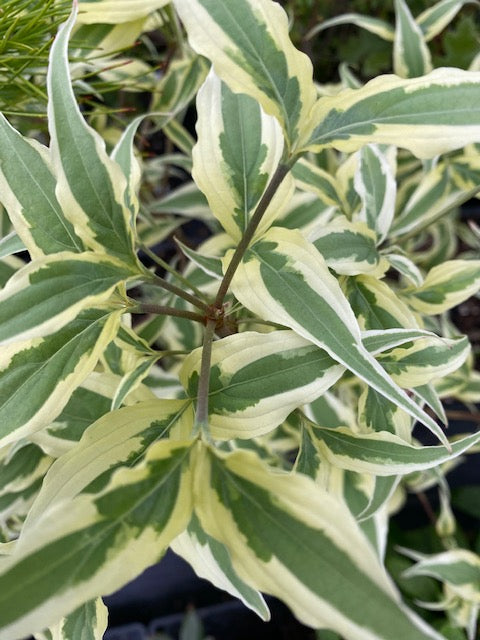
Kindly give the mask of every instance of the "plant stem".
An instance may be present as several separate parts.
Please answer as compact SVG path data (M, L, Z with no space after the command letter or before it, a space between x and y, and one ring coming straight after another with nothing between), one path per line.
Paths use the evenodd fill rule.
M145 271L148 275L148 279L168 291L189 302L194 306L208 314L211 308L204 302L200 300L195 296L189 294L182 289L174 285L163 278L152 273L147 270Z
M223 303L236 270L245 254L263 216L277 190L293 165L294 161L284 164L279 164L252 216L245 232L234 253L218 290L214 303L211 308L210 314L216 310L219 314L223 307ZM197 400L194 433L200 430L209 438L208 423L208 397L210 377L212 345L217 321L211 314L207 321L204 337L197 395Z
M164 269L172 275L178 280L185 286L192 290L195 295L199 298L204 298L204 294L192 284L170 265L165 261L158 256L145 245L140 245L140 249L154 261L158 265Z
M264 214L281 183L290 170L293 163L279 164L252 217L243 236L234 253L218 290L214 304L216 308L220 309L222 305L234 275L253 237Z
M171 307L149 303L138 303L134 307L129 309L129 312L134 313L150 313L160 315L165 315L189 319L204 324L205 320L204 316L200 314L186 310L178 309Z
M197 402L195 414L194 432L198 433L199 430L208 436L208 396L210 376L212 346L216 324L216 319L208 319L206 325L203 342L202 355L199 380L197 394Z

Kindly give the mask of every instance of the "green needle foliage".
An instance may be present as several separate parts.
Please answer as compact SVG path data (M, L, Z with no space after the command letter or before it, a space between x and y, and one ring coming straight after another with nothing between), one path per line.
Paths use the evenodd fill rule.
M45 87L45 77L50 46L59 24L65 20L71 9L71 0L5 0L0 7L0 110L5 113L34 113L39 111L45 113L47 98Z

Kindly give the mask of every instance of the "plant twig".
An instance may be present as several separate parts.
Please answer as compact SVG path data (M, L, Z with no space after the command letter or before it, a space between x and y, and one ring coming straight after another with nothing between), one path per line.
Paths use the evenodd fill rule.
M195 434L200 428L209 438L208 425L208 397L210 377L212 345L219 315L223 312L223 303L236 270L249 246L257 228L275 193L293 165L293 161L285 164L279 164L252 216L245 232L234 253L218 290L214 303L210 309L210 315L207 321L204 337L198 387L196 413L194 429Z
M255 211L252 216L245 232L234 253L218 290L214 304L216 308L220 309L222 305L234 275L261 221L264 214L277 190L293 165L292 161L291 163L279 164Z
M210 375L212 346L215 332L216 321L213 317L207 320L204 336L200 373L197 394L197 403L195 413L194 433L198 433L200 431L204 433L208 436L208 398Z
M200 314L186 310L178 309L171 307L149 303L138 303L133 307L128 309L130 313L150 313L160 315L165 315L189 319L204 324L205 320L204 316Z
M163 278L146 270L146 272L148 275L148 279L168 291L189 302L194 306L206 313L210 313L210 307L204 302L200 300L195 296L189 294L182 289L174 285Z
M158 265L164 269L172 275L184 285L190 289L197 297L201 299L205 299L204 294L197 288L193 285L180 273L175 269L167 262L162 259L149 249L145 244L140 245L140 249L154 261Z

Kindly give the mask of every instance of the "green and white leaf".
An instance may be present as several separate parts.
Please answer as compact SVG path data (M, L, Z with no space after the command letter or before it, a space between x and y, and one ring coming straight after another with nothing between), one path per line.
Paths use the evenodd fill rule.
M344 216L338 216L326 225L318 226L309 234L308 239L321 254L328 267L343 275L355 275L376 272L381 266L381 257L376 248L377 237L375 231L371 230L364 222L351 222Z
M74 390L63 410L46 428L30 436L31 440L41 446L44 451L57 458L69 451L80 439L84 431L99 418L110 411L111 404L114 387L110 392L105 388L105 373L92 372L81 385Z
M86 123L78 107L71 85L68 62L68 39L77 14L74 9L69 19L60 29L51 49L47 80L49 99L48 107L52 162L57 179L56 196L62 209L87 247L96 251L111 254L120 258L130 265L137 265L133 244L133 230L131 224L131 212L125 204L126 179L121 167L107 155L103 139Z
M480 288L480 260L452 260L436 266L429 271L421 287L413 289L412 287L403 291L405 297L411 307L424 314L433 315L442 313L456 306L478 292Z
M170 434L173 439L185 439L192 429L193 421L193 413L189 401L151 399L107 413L86 429L79 443L56 460L44 482L40 493L28 515L24 527L25 531L30 528L35 529L37 521L43 517L43 513L52 508L55 503L67 502L85 490L86 487L103 475L105 483L118 466L139 461L152 443L167 438Z
M441 162L423 176L418 186L411 194L408 200L398 214L392 225L391 236L394 238L416 230L425 228L438 218L441 213L454 207L459 193L459 189L454 189L452 185L451 170Z
M430 52L425 42L421 28L414 19L405 0L395 0L396 28L393 49L393 67L394 73L403 78L412 78L424 75L432 71L432 65Z
M0 113L0 201L4 206L17 232L33 258L61 251L83 252L83 244L76 234L72 225L63 212L55 194L56 182L49 150L38 142L22 137L8 122Z
M208 202L203 194L193 182L184 185L149 203L148 208L151 213L157 214L161 213L181 215L187 218L199 218L206 221L212 221L212 214Z
M294 165L291 172L299 189L305 190L314 193L328 206L339 207L341 203L341 199L338 192L339 187L334 177L328 172L305 158L300 158Z
M158 355L153 355L138 359L137 363L132 368L129 372L124 375L112 400L111 410L119 408L123 403L125 399L132 391L136 389L149 374L152 367L158 359Z
M418 562L404 572L404 577L429 576L448 584L458 597L480 604L480 557L471 551L463 549L453 549L445 552L432 555L412 554Z
M24 341L45 336L55 332L70 322L84 309L105 305L112 310L124 306L121 301L114 299L107 303L117 285L132 277L134 273L129 268L105 256L91 253L76 254L64 252L44 257L28 264L12 276L0 293L0 343L5 345L15 341Z
M334 465L346 469L360 473L368 473L382 476L403 475L432 468L456 458L480 442L480 432L466 436L451 443L451 453L447 452L444 446L428 446L418 447L409 444L397 436L386 431L362 434L355 433L348 428L342 427L335 429L330 429L317 425L311 424L312 431L317 437L317 445L322 455Z
M425 10L417 16L416 21L421 29L426 43L431 40L447 27L463 6L467 4L479 4L474 0L441 0Z
M292 229L299 229L307 236L313 230L320 226L327 224L334 216L338 208L332 206L328 206L314 193L297 190L294 194L287 207L274 223L274 226L280 226Z
M327 147L333 147L341 151L354 152L366 143L388 144L407 149L420 158L430 158L480 140L480 73L444 68L439 68L422 77L411 79L402 79L394 75L379 76L359 89L345 89L335 96L320 98L312 111L310 121L310 139L304 148L318 151Z
M399 388L365 348L361 341L361 333L354 314L337 281L330 273L320 254L296 231L273 228L247 252L232 282L232 291L239 301L261 318L283 324L289 327L305 339L322 348L336 361L343 365L391 401L424 424L446 444L445 436L436 423L404 392Z
M375 483L374 490L369 500L368 504L362 512L358 514L357 518L360 522L368 519L377 513L381 509L387 506L397 488L401 478L400 476L375 476L374 481Z
M113 150L110 157L118 164L124 174L127 181L127 185L125 191L125 204L131 212L131 224L135 225L135 217L139 207L138 192L140 187L141 173L141 166L134 152L134 139L137 132L138 128L144 119L144 115L136 118L127 126Z
M425 403L431 408L444 424L449 423L443 406L439 396L433 384L419 385L413 389L414 393Z
M135 20L141 17L145 17L154 11L163 7L168 4L171 0L135 0L133 3L132 0L80 0L78 7L79 11L78 22L85 24L108 23L113 24L121 23Z
M82 605L45 631L34 634L35 640L102 640L104 634L107 628L108 620L108 611L100 597L96 599L89 601Z
M395 253L386 253L385 257L393 268L407 280L416 287L420 287L423 283L424 279L422 273L412 260L403 254Z
M261 594L246 583L239 577L232 564L227 547L204 531L195 513L187 529L174 539L171 545L172 549L192 566L197 575L208 580L218 588L223 590L238 598L249 608L255 612L265 621L270 619L270 612Z
M45 454L37 445L30 443L26 444L24 443L17 446L5 447L0 450L1 459L0 466L0 496L10 493L21 491L29 487L40 478L44 478L43 477L53 461L51 457Z
M0 639L20 637L55 623L60 616L65 616L87 601L115 590L132 579L160 558L169 544L189 524L192 508L191 478L188 462L192 442L163 440L150 447L144 460L132 467L119 468L111 477L107 485L90 494L83 494L65 501L58 501L35 522L35 527L24 530L11 555L4 558L0 565ZM110 463L108 455L102 470L108 470Z
M202 57L189 52L184 52L184 57L172 61L158 86L150 108L152 118L157 126L164 128L168 123L175 124L173 118L181 111L186 108L196 95L208 72L208 62ZM178 148L183 150L183 145Z
M254 454L244 451L221 457L217 454L200 450L195 472L196 509L200 522L207 533L224 544L229 549L233 565L241 577L255 588L281 598L301 621L312 627L328 627L350 640L398 640L399 636L420 640L440 637L404 608L375 553L346 506L305 475L285 473L270 469Z
M384 150L377 145L370 144L362 147L358 155L358 166L355 173L354 186L362 202L361 208L354 218L364 222L376 233L379 243L385 239L392 223L395 209L396 189L395 171L396 167L396 150L391 147Z
M186 28L190 44L195 51L212 61L216 74L235 92L247 94L260 103L265 112L276 117L284 130L288 148L295 146L298 139L303 137L305 122L316 99L316 94L312 79L312 65L307 56L296 49L289 38L288 18L285 12L279 5L268 0L244 0L220 2L213 0L174 0L174 5Z
M24 243L18 235L16 231L12 231L0 240L0 259L7 257L26 250Z
M368 31L384 40L393 42L395 34L394 30L390 24L380 19L365 15L354 13L346 13L322 22L309 31L306 37L310 39L318 33L330 27L346 24L352 24Z
M427 337L441 339L432 332L419 329L386 329L384 330L370 330L362 332L362 342L371 354L376 355L389 349L393 349L406 343Z
M383 281L368 275L361 275L354 278L350 278L347 283L347 297L361 328L368 331L373 330L392 329L402 327L410 328L418 326L418 322L406 303L396 295L395 291Z
M470 352L470 344L466 336L455 339L441 338L434 336L417 339L414 344L393 349L387 354L378 355L378 360L397 384L405 389L429 384L434 380L445 376L455 371L464 363Z
M245 231L252 215L281 159L284 151L284 140L281 129L276 119L263 113L258 103L248 95L234 93L211 71L197 97L197 125L198 141L193 150L193 178L206 197L213 213L233 240L238 242ZM257 238L265 232L293 195L293 180L289 174L283 181L268 207L256 232Z
M358 404L358 424L363 432L382 431L386 431L395 434L409 442L411 438L412 422L411 417L402 410L371 387L366 387L360 396Z
M176 238L175 240L184 255L192 261L196 266L200 268L206 273L212 277L220 280L223 276L222 262L221 258L209 255L205 255L203 251L196 251L187 246Z
M209 427L212 437L216 439L250 438L267 433L282 423L294 409L319 397L342 376L344 369L324 351L291 331L276 331L268 334L248 332L232 335L213 343L212 350L209 399ZM179 378L190 397L196 397L202 351L198 348L185 358Z
M121 311L112 313L87 309L58 331L45 337L16 342L3 348L0 357L0 425L0 446L28 436L49 424L61 413L72 393L83 381L94 368L102 352L115 335L118 329Z

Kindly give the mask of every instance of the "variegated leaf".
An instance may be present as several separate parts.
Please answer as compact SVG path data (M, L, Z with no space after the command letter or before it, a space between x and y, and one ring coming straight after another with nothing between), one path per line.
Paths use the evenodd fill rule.
M449 423L443 406L439 396L435 389L434 385L430 383L431 384L417 386L413 390L416 395L427 405L431 408L433 412L437 415L444 424Z
M132 4L132 0L80 0L79 5L79 15L78 19L80 23L87 24L107 23L114 24L131 21L147 15L158 9L168 4L171 0L135 0Z
M396 435L409 441L412 427L412 422L410 416L371 387L367 387L360 396L358 404L358 423L362 430L367 432L378 431L387 431Z
M233 293L242 304L263 319L281 323L291 328L302 337L322 348L335 360L343 365L391 401L424 424L446 444L446 438L438 425L404 392L397 386L362 344L360 329L352 310L337 281L330 273L319 253L298 232L273 228L247 252L232 282Z
M139 162L136 157L134 151L134 140L138 127L144 119L144 115L136 118L127 126L119 140L113 149L110 157L118 164L126 178L127 184L124 195L125 199L125 204L131 212L131 224L135 225L135 216L138 211L139 205L137 194L140 187L141 169Z
M12 553L0 563L0 639L5 640L14 637L20 637L55 623L59 617L67 615L89 600L118 589L160 558L173 538L186 527L191 517L192 505L191 479L188 463L192 442L163 440L150 447L144 460L134 466L117 469L105 485L103 481L89 492L64 501L58 501L37 520L34 528L24 529ZM100 466L104 472L109 469L111 462L107 454Z
M393 52L393 65L394 73L403 78L412 78L424 75L428 73L432 70L432 65L430 52L425 42L421 28L414 19L410 12L405 0L395 0L396 25Z
M380 269L381 257L376 248L377 235L363 222L351 222L344 216L336 216L329 224L314 228L307 238L316 248L320 252L328 267L340 274L347 275L357 275L363 273L371 273Z
M10 493L21 491L29 487L37 480L43 477L53 461L51 457L45 454L37 445L29 443L27 444L23 443L23 445L6 447L0 451L0 496Z
M427 275L422 286L415 288L410 287L403 292L410 306L423 314L434 315L442 313L456 306L480 290L480 260L452 260L439 265L432 268Z
M369 352L376 355L388 349L393 349L406 343L427 337L440 339L433 333L428 331L417 329L394 329L369 330L362 332L362 342Z
M56 183L49 151L38 142L22 137L7 121L0 113L0 201L4 206L17 232L33 258L61 251L83 252L83 244L76 234L71 223L62 211L55 194Z
M152 356L147 356L139 359L129 372L124 375L112 400L111 406L112 410L119 408L123 403L125 399L148 375L152 367L158 359L157 354Z
M212 215L207 201L204 195L193 182L181 186L175 189L158 199L154 200L149 204L148 208L151 213L157 214L161 213L182 215L187 218L200 218L208 221L212 219Z
M212 277L218 279L222 279L223 274L221 258L209 255L205 255L203 251L196 251L187 246L179 240L175 239L177 244L186 257L190 259L194 264L200 268L206 273Z
M416 387L428 384L434 380L447 375L455 371L464 363L470 352L470 345L467 336L454 339L434 337L419 338L414 344L393 349L387 354L378 355L378 360L399 386L406 388Z
M110 411L113 392L109 393L105 388L105 373L94 372L78 387L74 390L67 403L59 415L44 429L30 436L31 440L41 446L44 451L57 458L69 451L80 439L84 431L99 418Z
M324 351L291 331L277 331L269 334L246 332L229 336L212 344L212 351L209 399L209 428L213 437L218 439L249 438L269 432L281 423L292 410L315 399L336 382L345 370ZM179 378L191 397L196 397L202 351L198 348L185 358Z
M170 436L174 439L186 439L192 429L193 421L193 413L189 401L152 399L105 414L86 429L79 443L57 459L44 482L40 493L30 511L24 525L24 530L35 529L37 521L58 502L67 502L82 492L97 478L103 478L99 485L104 486L117 468L133 461L137 462L144 456L150 444Z
M197 97L197 124L198 142L193 151L193 178L206 197L213 213L227 232L238 243L247 227L251 217L282 157L284 149L284 140L280 126L274 117L266 115L254 99L244 94L235 94L211 71ZM269 227L293 194L293 180L289 174L282 182L265 213L256 233L258 238Z
M49 96L48 106L52 161L57 180L56 195L62 209L87 247L119 257L128 264L137 265L134 252L130 210L125 204L126 178L120 166L107 155L103 139L86 123L78 107L71 85L68 62L68 39L77 14L74 9L69 19L59 31L51 49L47 80Z
M393 29L390 24L380 19L370 16L353 13L345 13L320 23L308 32L307 37L310 38L327 28L345 24L352 24L368 31L376 35L384 40L393 42L395 34Z
M386 253L385 257L393 268L410 283L417 287L422 285L424 279L422 273L412 260L403 254L393 253Z
M306 235L319 226L326 224L334 217L336 211L336 207L326 205L316 194L297 190L294 194L283 214L279 216L274 225L292 229L299 229Z
M82 17L87 14L82 11L82 16L78 16L74 30L74 36L70 48L72 58L82 60L88 60L87 68L91 69L90 65L99 70L106 65L108 60L115 56L115 65L118 59L118 52L132 47L145 29L147 17L137 17L130 21L118 24L107 24L104 19L101 23L94 24L82 23Z
M334 465L353 471L383 476L402 475L435 467L441 464L454 459L480 442L480 432L466 436L451 443L451 453L447 452L443 446L428 446L418 447L409 444L397 436L386 431L362 434L355 433L348 428L342 427L331 429L312 424L313 433L318 437L317 444L322 454Z
M385 239L392 223L395 209L396 189L395 171L396 167L396 154L393 148L382 149L377 145L365 145L359 152L358 166L354 180L355 189L362 201L362 208L354 218L365 222L369 228L376 232L379 244Z
M415 327L419 325L412 312L408 307L385 282L367 275L362 275L354 278L350 278L347 283L347 297L359 324L365 330L371 330L392 329L402 327Z
M216 73L233 91L246 94L258 101L267 113L276 116L284 130L288 146L293 146L302 135L302 129L316 98L312 77L312 65L307 56L294 48L289 37L287 15L279 5L268 0L225 0L221 2L214 0L174 0L174 4L187 30L189 41L193 49L211 60Z
M337 207L341 204L341 199L338 192L339 187L334 177L327 171L316 165L304 158L300 158L295 164L292 169L292 173L298 188L315 193L326 205Z
M96 365L101 353L115 335L119 326L121 310L111 313L107 311L85 310L77 317L58 331L45 337L15 343L2 349L0 357L0 444L4 445L27 436L46 426L58 416L68 401L75 388L79 386Z
M418 562L404 572L404 577L429 576L447 583L458 597L480 604L480 557L471 551L463 549L454 549L433 555L413 554Z
M374 490L370 498L367 506L358 514L357 519L360 521L366 520L371 517L386 505L388 504L400 481L400 476L375 476L375 485Z
M105 256L88 253L76 254L64 252L44 257L28 264L12 276L0 293L0 344L7 344L13 341L23 341L48 335L60 329L75 318L83 309L95 307L105 303L112 310L124 306L124 301L114 299L107 303L117 285L132 277L134 273L125 266Z
M107 628L108 616L108 611L100 597L96 599L89 601L82 605L45 631L34 634L35 640L102 640L104 634Z
M239 452L224 456L200 450L195 471L195 506L200 522L207 533L224 544L229 549L233 565L242 578L256 588L281 598L301 621L311 626L332 628L348 640L396 640L400 637L420 639L441 638L404 607L373 550L346 506L305 475L284 473L269 469L256 455L249 452Z
M18 235L16 231L12 231L0 240L0 259L7 257L26 250L24 243Z
M454 206L458 193L458 189L453 189L449 168L441 162L424 175L418 186L411 194L406 203L402 208L393 223L391 233L392 238L427 227L446 209L450 209Z
M430 41L444 29L453 19L461 8L466 4L480 4L475 0L441 0L427 9L417 16L416 21L422 31L426 42Z
M22 489L5 493L0 496L0 539L10 541L0 544L0 561L3 555L10 555L13 551L21 529L23 521L42 485L42 477L38 477Z
M166 73L160 82L150 108L151 115L157 126L164 127L182 110L186 108L193 99L204 80L208 70L208 63L203 57L194 55L191 52L180 59L171 62ZM178 147L183 149L183 145Z
M171 548L189 563L200 577L207 579L218 588L222 589L241 600L246 606L254 611L264 620L269 620L270 612L261 594L246 583L240 578L232 565L228 549L225 545L206 533L203 529L197 517L194 515L187 529L178 536L172 543Z
M318 477L321 466L323 462L319 455L318 449L315 446L310 430L302 426L301 435L301 439L298 453L295 461L294 470L296 473L300 473L306 475L314 480Z
M334 96L320 98L311 113L311 136L305 148L318 151L326 147L333 147L346 152L355 151L366 143L390 144L407 149L419 158L429 158L464 146L480 139L480 74L456 69L441 68L419 78L403 79L393 75L379 76L358 90L347 89Z

